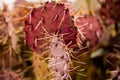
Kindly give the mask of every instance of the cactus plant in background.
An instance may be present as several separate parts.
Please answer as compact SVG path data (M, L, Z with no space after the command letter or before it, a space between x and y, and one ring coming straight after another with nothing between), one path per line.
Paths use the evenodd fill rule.
M97 19L97 16L87 15L86 15L84 16L78 16L78 17L75 21L76 24L79 30L82 32L83 36L81 36L81 33L78 31L80 35L79 35L81 41L79 41L83 43L81 44L86 44L90 47L94 47L93 48L97 47L97 46L101 40L100 40L102 36L104 29L103 31L103 27L98 17Z
M111 24L111 23L115 23L119 21L120 21L119 15L120 17L120 10L119 12L120 6L120 1L118 0L105 0L102 4L102 6L100 10L100 12L102 19L104 19L106 23Z
M15 73L11 71L1 70L0 73L1 75L0 80L21 80L16 73Z
M1 67L0 73L1 77L0 78L2 80L8 80L6 79L11 80L19 80L19 78L17 74L12 71L12 68L18 64L16 59L15 56L17 52L18 54L19 50L19 46L17 46L18 38L17 34L16 33L15 29L12 22L13 19L11 17L9 13L10 11L9 12L8 7L5 3L3 6L3 10L0 10L0 48L1 46L0 51L0 57L1 55L0 62L0 69ZM6 70L7 69L9 70Z

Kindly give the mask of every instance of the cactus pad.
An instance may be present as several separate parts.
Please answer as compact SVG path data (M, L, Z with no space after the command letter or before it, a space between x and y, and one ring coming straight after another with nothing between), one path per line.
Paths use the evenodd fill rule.
M71 41L72 42L71 45L75 43L76 43L76 36L77 32L76 28L75 28L73 23L72 18L69 13L69 9L65 8L64 4L54 2L54 1L50 2L47 2L40 7L36 8L33 8L28 16L26 17L24 31L25 29L26 35L26 41L29 46L33 49L39 53L41 53L43 48L38 48L43 45L45 45L43 44L48 42L44 40L46 39L42 39L40 38L45 38L47 32L47 35L56 34L63 34L64 37L63 37L66 44L67 44Z

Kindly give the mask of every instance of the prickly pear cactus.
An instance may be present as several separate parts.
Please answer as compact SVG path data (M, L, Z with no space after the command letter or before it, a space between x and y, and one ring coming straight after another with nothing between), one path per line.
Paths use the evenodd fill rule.
M55 79L59 80L63 80L68 79L69 75L69 68L70 62L69 51L68 47L72 46L72 45L76 44L76 40L77 30L74 26L74 24L71 16L69 12L69 9L66 8L64 4L60 3L57 3L53 1L51 2L47 2L42 5L41 6L37 8L33 8L30 13L27 17L25 21L25 25L24 29L26 34L26 41L29 46L38 53L41 54L48 52L50 56L50 58L48 62L49 66L48 66L51 71L51 72L54 76Z

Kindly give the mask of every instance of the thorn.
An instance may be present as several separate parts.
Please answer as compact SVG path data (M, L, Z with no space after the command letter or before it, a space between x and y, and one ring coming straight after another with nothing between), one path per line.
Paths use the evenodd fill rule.
M80 72L87 70L85 69L79 69L81 70L76 70Z
M43 47L48 45L49 43L50 42L46 43L42 44L44 45L39 46L39 48L43 48Z
M45 51L41 53L42 55L48 53L50 51L48 50Z
M50 38L51 37L45 37L44 38L40 38L36 39L40 41L41 40L46 40Z
M77 37L77 43L79 47L80 48L81 48L83 43L82 42L79 37L78 39Z
M73 37L74 33L69 34L71 33L66 33L67 37L66 35L66 38L64 38L64 40L68 38L71 37ZM68 34L68 35L67 36L67 34Z
M65 17L66 10L64 10L62 19L61 20L58 26L58 28L59 30L61 26Z
M56 59L55 58L51 56L49 60L50 63L48 64L50 65L54 64L56 61Z
M70 72L74 70L79 68L81 66L77 66L72 69L68 71L70 71Z
M52 71L52 72L44 77L44 79L45 79L54 73L56 72L54 71Z
M60 34L60 36L69 35L69 33L62 33L64 34Z
M82 7L79 7L78 10L77 10L72 14L75 15L79 13Z
M73 43L72 42L71 40L66 46L68 47L69 46Z
M84 64L85 65L87 63L78 61L75 60L71 60L73 61L80 64Z
M79 28L81 28L85 26L89 25L89 23L86 23L79 26Z
M62 63L66 63L66 61L63 61L61 62L56 63L54 64L48 66L51 67L62 64Z
M38 41L36 36L34 43L35 43L35 47L37 47L37 41Z
M35 30L38 28L43 21L43 17L41 20L40 19L37 25L36 24Z
M72 80L71 75L70 77L70 73L68 76L70 79L71 80Z
M108 63L114 67L115 67L115 66L111 61L107 60L105 61Z
M86 38L83 34L81 30L78 28L78 32L83 40L86 40Z
M32 13L33 9L33 7L27 14L22 17L23 19ZM30 20L29 22L31 22Z
M49 38L50 37L42 38L37 38L36 36L35 41L35 47L37 47L37 41L38 41ZM47 42L45 43L38 48L41 48L49 44L49 42Z
M32 65L28 67L20 73L17 75L20 76L22 75L29 70L31 68L35 66L33 65Z
M31 14L30 12L29 17L29 23L31 24L32 23Z
M85 75L80 73L76 73L79 75L83 76L84 77L88 77Z
M47 36L51 36L50 35L44 27L45 26L41 26L43 30L44 30L47 35Z
M90 41L87 41L86 44L89 48L90 45Z
M114 51L119 54L120 52L120 51L114 48L113 47L113 51Z
M93 24L91 23L89 25L91 31L93 28Z
M114 47L120 48L120 45L116 44L113 44Z
M79 61L79 59L72 54L70 54L71 57ZM71 62L72 62L72 61L71 60Z
M43 34L46 38L48 38L46 37L51 38L51 36L48 36L45 31L39 33ZM45 39L43 38L42 38L40 39ZM51 32L51 34L52 34L52 33Z
M28 4L32 7L34 8L35 6L33 2L31 1L29 1Z
M55 15L54 19L52 20L55 21L58 19L58 15Z
M65 72L67 68L68 69L69 64L65 64L63 69Z
M96 35L99 41L100 37L100 34L97 30L96 33Z
M47 60L51 59L49 56L47 59L46 57L43 61L42 59L41 62L45 62Z
M52 9L54 9L57 5L57 4L56 2Z
M83 47L81 47L81 48L76 50L76 52L79 51L83 50L89 47L87 46Z
M83 56L89 53L89 51L86 52L78 56L79 57Z
M30 32L32 29L32 25L30 23L29 30Z
M79 15L78 17L82 18L86 17L84 15Z

